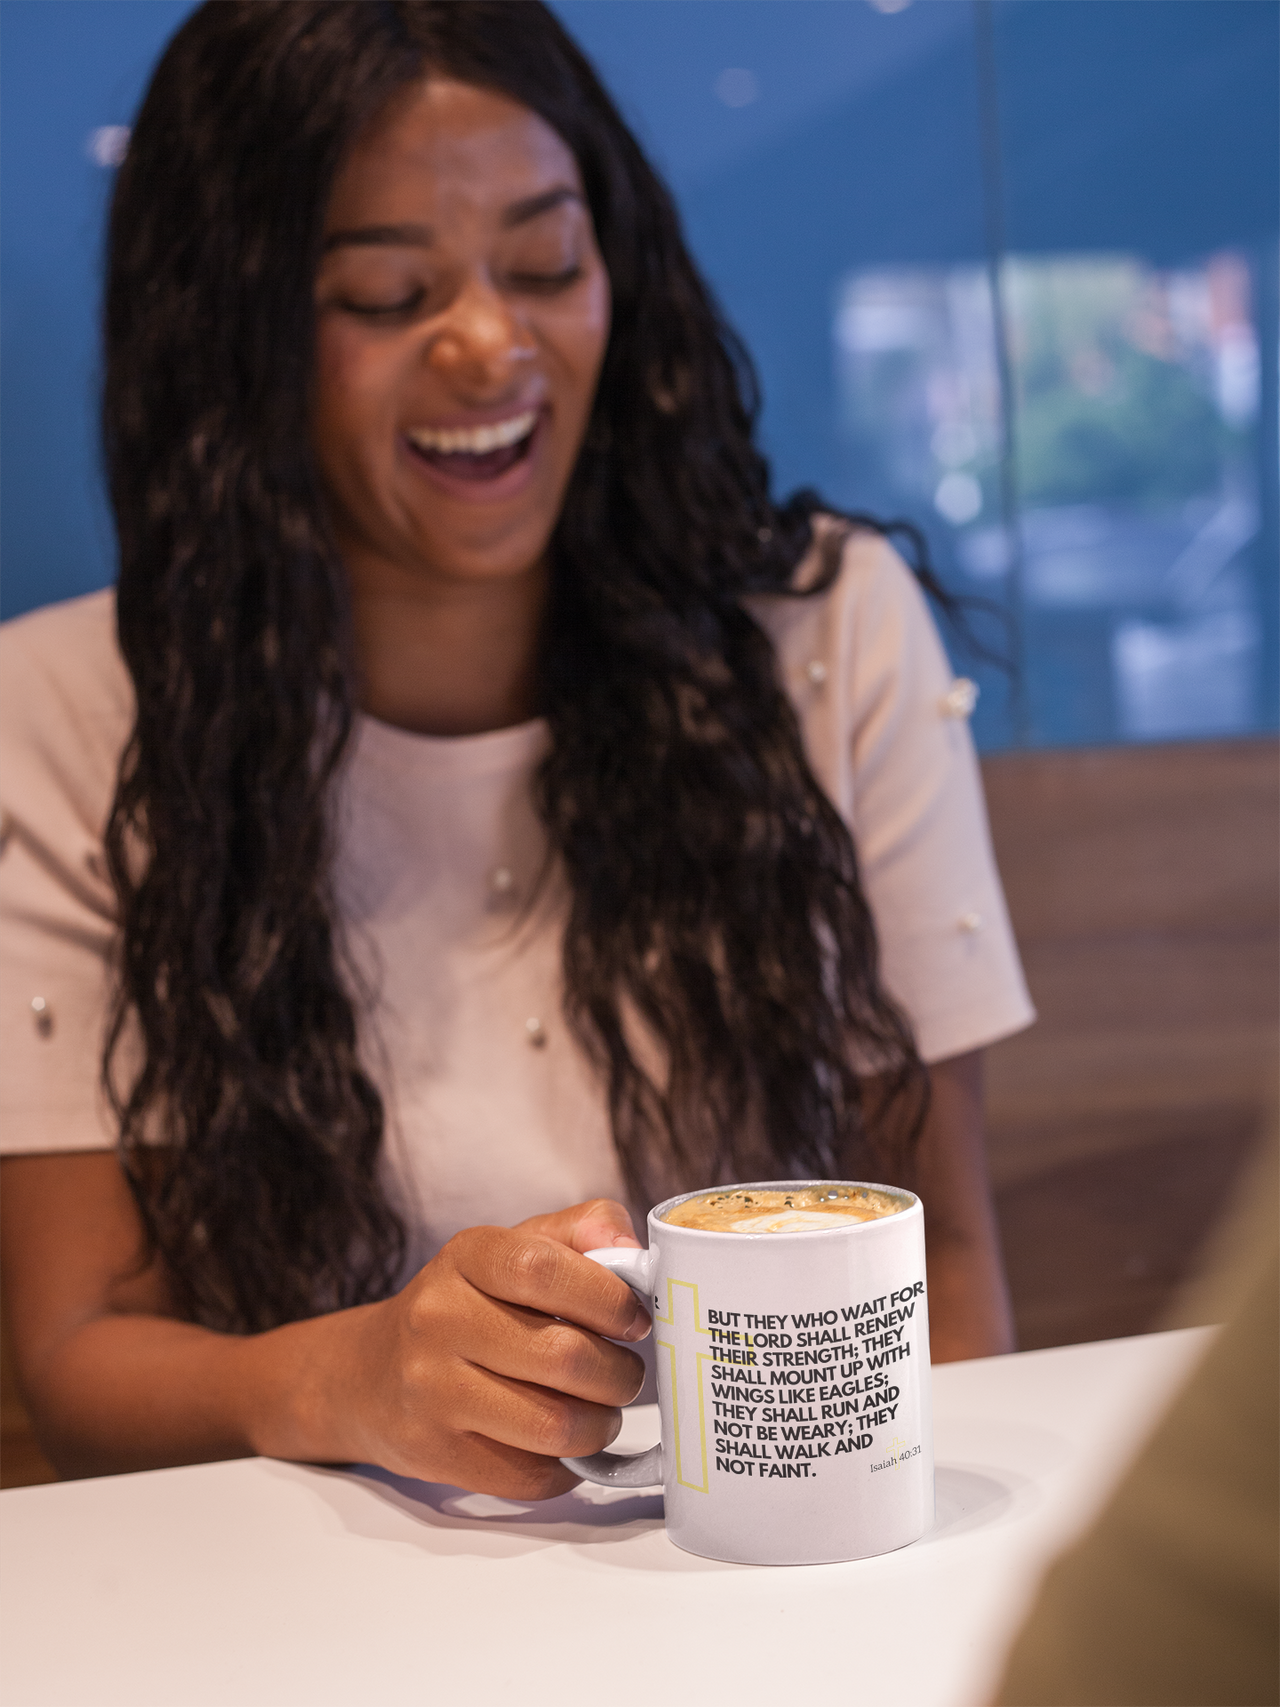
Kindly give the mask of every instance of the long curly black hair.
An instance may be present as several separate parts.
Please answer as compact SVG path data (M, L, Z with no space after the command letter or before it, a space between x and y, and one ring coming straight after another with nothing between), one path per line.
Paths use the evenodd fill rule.
M536 803L572 894L563 948L567 1018L603 1076L621 1163L638 1196L660 1178L707 1184L735 1175L748 1133L785 1174L827 1175L862 1144L878 1178L900 1168L928 1087L908 1026L878 983L876 942L849 833L811 772L769 640L744 607L744 594L793 594L793 573L814 539L812 493L775 506L752 432L757 403L749 359L721 319L684 245L672 203L583 56L548 10L530 0L217 0L194 13L163 55L137 118L111 211L105 326L104 444L120 544L119 641L138 699L106 837L121 916L119 987L104 1063L134 1194L184 1315L243 1332L387 1294L404 1264L405 1234L378 1181L384 1109L359 1053L356 995L334 919L328 798L358 710L349 599L309 441L314 281L329 189L351 140L403 85L435 73L502 92L549 122L576 155L612 288L613 325L593 414L557 529L542 689L553 744L536 780ZM852 1063L855 1048L882 1068L874 1122ZM637 1017L659 1047L665 1070L655 1079L632 1052ZM817 588L838 573L839 539L830 535Z

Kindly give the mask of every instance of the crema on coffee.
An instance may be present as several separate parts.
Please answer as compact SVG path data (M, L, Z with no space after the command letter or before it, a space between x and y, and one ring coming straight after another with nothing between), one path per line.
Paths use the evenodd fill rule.
M662 1218L672 1225L703 1230L752 1234L829 1231L842 1224L864 1222L895 1214L903 1206L889 1194L864 1187L825 1183L794 1188L729 1188L708 1192L675 1204Z

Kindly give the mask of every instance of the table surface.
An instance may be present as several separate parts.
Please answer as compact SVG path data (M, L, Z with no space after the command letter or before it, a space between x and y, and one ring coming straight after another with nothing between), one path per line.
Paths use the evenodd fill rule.
M853 1707L968 1707L984 1698L1045 1561L1097 1508L1167 1397L1202 1349L1206 1330L1187 1330L942 1366L934 1372L938 1523L922 1541L891 1555L842 1565L755 1568L704 1561L677 1550L664 1536L661 1495L583 1486L550 1503L520 1504L362 1469L328 1470L257 1459L7 1491L0 1495L0 1696L8 1707L333 1707L527 1703L750 1707L795 1699ZM656 1437L656 1408L630 1411L620 1445L643 1445Z

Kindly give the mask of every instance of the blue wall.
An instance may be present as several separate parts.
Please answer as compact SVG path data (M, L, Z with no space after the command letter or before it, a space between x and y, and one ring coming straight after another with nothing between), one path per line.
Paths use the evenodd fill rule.
M979 734L984 746L1237 731L1275 723L1277 66L1280 4L1261 0L726 0L560 0L556 9L593 58L678 195L698 258L759 362L766 403L762 430L781 488L816 483L838 501L909 513L926 527L936 557L957 588L989 594L1011 612L1027 673L1021 709L998 674L986 670ZM1035 271L1039 258L1119 256L1181 301L1210 279L1205 258L1228 253L1250 282L1253 348L1261 357L1260 397L1227 448L1222 477L1203 473L1159 507L1137 490L1032 508L1012 437L961 474L988 509L957 524L932 499L942 465L907 476L913 427L889 409L856 423L857 355L841 366L834 341L841 302L900 277L903 291L948 291L1017 263L1041 295L1094 275ZM112 172L90 158L96 131L128 123L156 54L190 7L180 0L6 0L0 8L0 169L4 391L0 427L4 614L103 585L112 577L111 537L97 474L94 417L96 299L101 223ZM1218 489L1228 477L1242 486L1240 544L1207 603L1186 604L1184 558L1230 508ZM1062 539L1091 518L1105 595L1061 588ZM1159 702L1161 658L1175 680L1187 657L1209 658L1214 675L1202 712ZM1113 593L1134 550L1154 564L1141 593ZM1016 433L1028 376L1009 369L1004 427ZM1192 384L1211 385L1196 350L1179 357ZM933 386L957 359L934 354ZM1015 368L1021 331L1003 325Z

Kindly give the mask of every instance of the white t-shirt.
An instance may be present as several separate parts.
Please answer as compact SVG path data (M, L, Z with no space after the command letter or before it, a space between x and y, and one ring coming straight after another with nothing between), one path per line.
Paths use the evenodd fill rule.
M550 736L541 721L473 737L418 736L361 717L338 797L336 897L350 950L371 996L362 1016L362 1050L387 1107L387 1180L412 1229L411 1262L421 1262L462 1226L512 1222L598 1195L624 1194L601 1085L562 1019L560 955L566 890L554 874L535 895L546 840L533 810L529 781ZM878 535L854 533L835 587L811 599L753 598L751 608L773 639L815 773L854 832L866 897L878 926L883 981L912 1021L923 1058L932 1062L990 1043L1033 1020L992 856L976 760L966 722L947 701L952 676L915 579ZM132 722L132 687L115 643L113 594L105 591L27 615L0 627L0 1048L0 1152L101 1150L115 1139L98 1081L116 911L100 845L120 754Z

